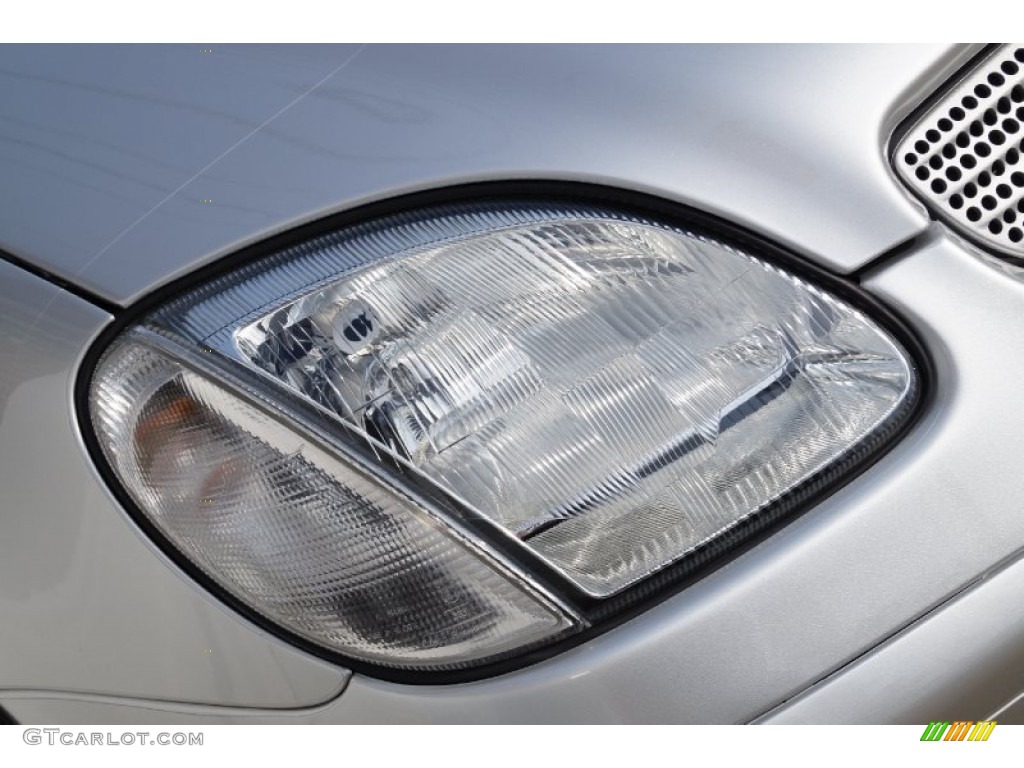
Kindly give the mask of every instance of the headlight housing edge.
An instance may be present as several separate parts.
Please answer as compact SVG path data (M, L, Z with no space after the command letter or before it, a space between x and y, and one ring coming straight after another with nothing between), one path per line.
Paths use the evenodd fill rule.
M139 525L158 540L180 566L250 619L317 654L381 677L415 682L453 681L480 678L537 660L588 637L672 594L674 589L724 562L723 556L755 542L763 534L850 479L888 449L913 424L924 402L928 360L913 334L874 299L849 284L736 227L704 214L651 198L586 185L521 183L474 185L398 199L357 209L256 245L161 290L121 316L90 352L78 383L77 409L88 447L116 493ZM917 372L915 387L900 413L885 424L883 429L863 440L838 463L826 466L769 507L680 561L604 599L588 596L556 569L504 547L489 521L479 523L492 543L519 568L577 617L576 633L519 655L507 654L481 665L442 669L414 669L375 664L330 651L273 623L215 583L153 526L116 479L88 423L88 383L93 368L114 336L156 307L166 305L168 296L179 296L190 286L209 284L211 277L232 273L240 265L347 224L377 219L384 214L469 199L503 201L548 199L559 204L612 207L681 226L739 246L783 267L859 308L866 308L872 319L900 343ZM302 408L308 424L324 426L322 419L314 409Z

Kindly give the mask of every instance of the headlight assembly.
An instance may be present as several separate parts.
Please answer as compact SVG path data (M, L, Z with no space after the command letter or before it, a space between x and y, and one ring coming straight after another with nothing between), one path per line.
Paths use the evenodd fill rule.
M599 205L493 201L426 209L348 226L247 264L163 305L120 333L98 361L87 392L91 421L105 460L145 520L213 583L268 622L326 651L385 668L439 671L486 665L584 630L607 605L625 605L651 575L680 568L737 541L750 522L782 513L800 489L827 476L908 417L917 388L916 369L904 349L880 326L842 299L759 257L683 228Z

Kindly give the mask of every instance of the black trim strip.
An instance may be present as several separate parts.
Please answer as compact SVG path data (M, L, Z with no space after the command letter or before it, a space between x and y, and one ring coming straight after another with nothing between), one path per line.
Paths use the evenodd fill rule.
M115 316L124 310L120 306L91 291L4 250L0 250L0 261L7 262L25 271L35 275L57 286L67 292L97 306Z
M158 543L171 560L200 585L251 622L307 652L360 673L406 684L436 684L472 681L507 673L539 662L585 642L669 598L754 547L788 522L853 480L891 449L915 425L931 397L934 371L929 354L910 328L880 301L849 280L845 280L770 241L735 224L689 206L645 194L592 184L544 181L506 181L453 186L391 198L347 210L262 241L159 288L129 308L119 312L86 353L75 387L75 414L86 446L97 468L136 525ZM401 670L370 664L325 649L276 625L220 587L166 540L128 496L106 461L88 420L88 387L97 362L112 340L123 330L154 309L197 286L243 265L334 229L395 213L438 205L488 200L551 202L604 205L708 235L782 267L837 296L866 313L903 346L918 371L918 390L912 393L903 412L892 416L883 431L860 442L842 461L825 469L766 509L708 545L628 590L603 601L577 596L574 603L592 625L581 632L509 659L467 669L434 671Z
M17 725L19 724L10 714L7 710L0 706L0 725Z
M846 275L847 280L860 284L867 275L889 265L907 255L920 249L933 240L934 232L929 227L922 231L893 246L877 256L861 265L855 270Z

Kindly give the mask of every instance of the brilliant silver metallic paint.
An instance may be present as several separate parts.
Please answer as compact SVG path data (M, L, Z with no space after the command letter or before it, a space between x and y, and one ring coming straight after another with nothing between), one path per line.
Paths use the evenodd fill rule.
M5 500L1 525L18 531L16 596L0 602L0 703L24 721L104 722L612 721L913 720L936 706L940 716L1013 718L1020 623L1006 617L1019 602L1019 557L1024 530L1012 457L1024 452L1024 417L1015 409L1024 361L1009 353L1024 333L1024 284L934 225L922 243L866 278L865 285L899 310L922 335L935 361L937 389L927 414L908 437L871 470L769 539L695 585L628 623L557 657L500 678L448 687L411 687L354 676L342 695L335 697L346 675L246 626L173 570L138 534L90 469L74 434L69 387L82 349L107 319L103 312L4 265L0 273L4 361L17 349L23 360L4 366L0 448L7 455L29 447L32 462L62 482L44 482L21 464L0 461L0 487L20 489L14 513ZM178 192L86 267L69 244L92 231L98 249L120 228L103 217L119 206L98 205L94 227L74 215L76 199L61 197L69 227L20 228L10 213L0 213L0 239L21 238L17 254L124 302L242 242L345 204L443 180L546 175L572 177L563 159L618 186L649 189L729 215L843 271L926 229L925 218L901 191L882 161L888 131L935 79L965 58L921 51L797 50L769 51L648 51L613 67L612 53L589 49L578 61L553 49L514 53L369 49L335 76L359 77L357 93L405 93L399 104L426 103L420 122L400 110L382 118L365 104L306 97L273 121L284 136L313 141L300 146L262 129L209 168L225 191L256 203L258 214L212 216ZM948 649L950 633L969 640L983 685L969 685L952 660L927 665L912 652ZM213 681L202 658L193 673L181 644L215 639L230 657ZM360 114L367 127L347 133L349 154L322 150L342 146L329 115ZM850 84L846 107L820 108L828 73ZM613 98L596 87L602 76L625 106L647 104L648 121L633 122L631 109L603 110ZM682 74L688 61L721 78L714 89ZM83 651L67 627L97 626ZM572 83L574 111L561 106L557 84ZM33 194L78 194L38 180ZM245 655L288 659L282 673ZM458 128L468 122L502 131L498 138ZM31 318L11 335L7 329L20 312ZM46 218L21 206L23 225ZM537 103L529 124L515 108ZM426 128L437 131L431 141L409 142ZM6 618L12 610L28 621L12 629ZM67 574L68 551L82 570ZM537 84L541 72L566 74ZM197 701L242 707L194 707Z
M813 688L765 717L762 722L774 724L801 723L925 723L948 717L1016 723L1023 722L1018 699L1024 695L1024 612L1008 610L1008 606L1019 605L1024 591L1024 562L1018 554L1008 566L985 575L985 583L958 596L949 606L906 630L891 642L854 663L844 673Z
M0 164L4 172L0 246L117 303L127 304L163 283L267 235L354 205L404 192L470 181L515 178L581 180L649 191L732 218L840 271L852 270L924 228L923 210L894 185L881 146L902 109L970 54L938 46L646 47L557 46L257 47L215 46L212 55L191 46L2 46L0 52Z

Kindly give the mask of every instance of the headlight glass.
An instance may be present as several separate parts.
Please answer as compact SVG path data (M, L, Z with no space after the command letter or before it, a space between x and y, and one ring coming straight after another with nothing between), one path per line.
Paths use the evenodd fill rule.
M141 341L125 340L109 352L95 394L103 413L97 424L117 473L163 533L193 561L235 595L256 606L261 613L315 643L343 650L361 660L414 668L455 667L532 645L563 632L572 625L566 615L485 557L413 499L387 489L262 410Z
M722 538L907 414L917 385L913 364L893 337L852 306L777 266L693 232L601 207L492 202L427 210L339 230L243 267L153 312L111 348L93 376L91 408L103 452L134 500L176 546L220 584L275 622L328 648L385 665L437 668L481 663L586 626L584 614L531 579L532 566L561 575L583 599L605 599ZM360 467L346 446L372 457ZM466 529L466 518L486 521L484 528ZM416 500L424 487L436 504Z

